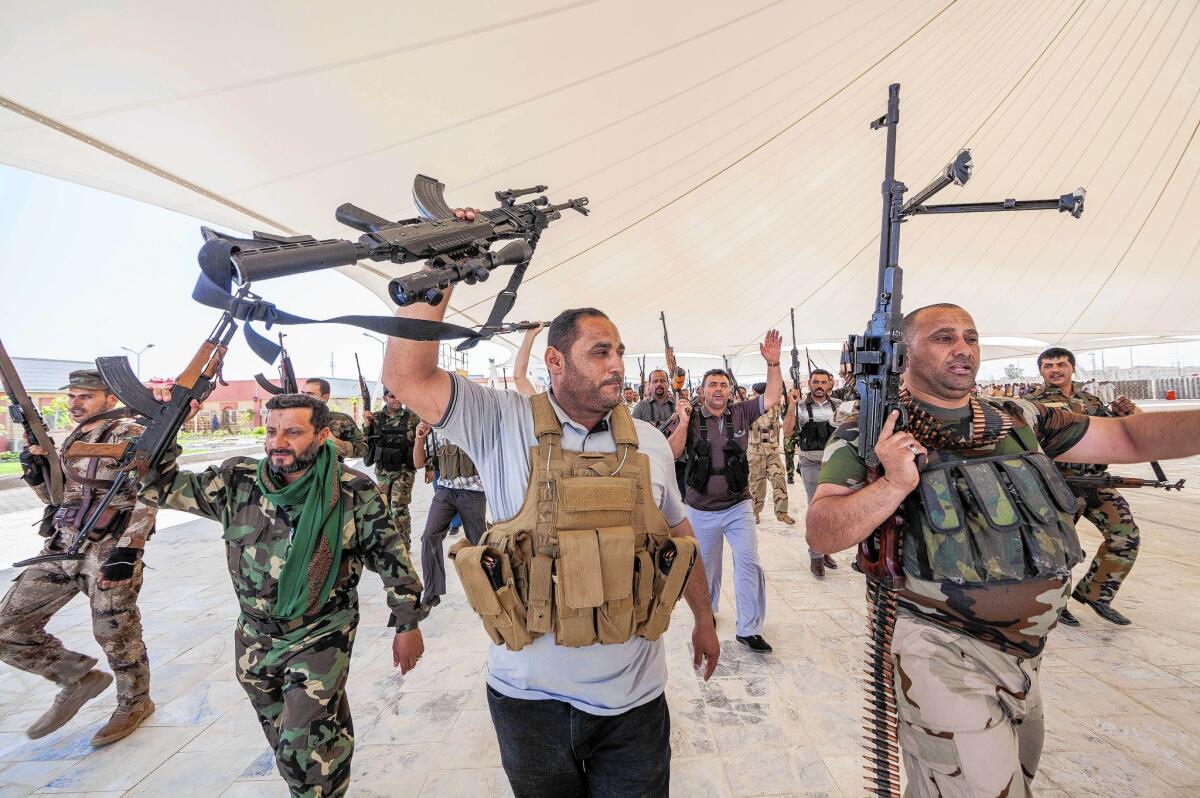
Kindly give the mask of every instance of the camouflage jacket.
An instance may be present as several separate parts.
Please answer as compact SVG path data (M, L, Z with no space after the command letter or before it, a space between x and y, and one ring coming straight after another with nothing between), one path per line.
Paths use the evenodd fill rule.
M965 584L965 579L938 581L921 578L911 557L917 546L904 546L906 587L898 594L898 606L918 617L963 633L1001 651L1020 657L1038 656L1069 595L1071 580L1054 578L995 584ZM1051 459L1069 450L1087 433L1088 419L1064 410L1022 400L991 400L983 397L979 399L1013 416L1018 416L1033 433L1036 445ZM867 468L856 447L858 416L847 419L826 445L819 482L857 489L866 484ZM918 536L943 546L966 545L957 537L969 535L975 540L995 540L1005 535L992 529L976 509L966 513L967 533L938 534L929 528L924 512L912 518L908 501L902 506L908 525L904 537ZM1029 451L1015 430L991 448L959 453L966 459ZM963 421L944 419L943 425L958 424ZM942 416L945 411L927 407L935 415ZM936 450L930 453L931 463L938 454Z
M751 424L747 451L750 456L758 454L770 453L779 449L782 426L781 408L777 406L773 408L769 408Z
M237 457L199 473L177 470L173 464L144 483L140 498L151 505L181 510L222 523L229 571L242 611L251 616L271 617L276 602L279 576L291 541L292 526L285 511L264 498L256 483L257 459ZM364 566L380 574L391 612L390 625L401 631L413 630L429 611L418 603L422 588L390 513L372 480L360 473L343 466L341 482L344 506L343 547L340 571L321 616L357 607L357 586Z
M407 448L408 458L411 462L411 455L416 439L416 429L421 420L414 412L404 407L393 413L385 407L373 414L372 421L366 425L367 443L374 449L371 460L374 464L376 472L388 470L379 465L383 459L380 449L380 430L384 429L401 431L400 439L403 443L400 448Z
M1072 394L1068 398L1060 388L1044 384L1038 387L1025 398L1031 401L1036 401L1048 407L1060 408L1076 414L1097 417L1108 417L1112 415L1108 408L1108 404L1101 398L1082 389L1082 383L1072 382ZM1107 464L1058 463L1059 470L1066 476L1079 475L1095 475L1107 473Z
M87 507L100 499L107 489L104 483L91 486L84 483L92 460L99 460L93 479L108 482L117 477L116 462L110 458L67 458L63 456L70 446L75 442L120 444L131 442L141 435L144 428L129 418L105 419L94 428L84 431L86 424L78 426L58 449L65 478L62 503L54 529L71 535L82 525ZM137 503L137 485L131 482L126 490L121 491L110 505L111 509L129 513L129 519L117 542L117 546L141 548L154 531L156 509ZM43 503L50 504L50 497L46 484L31 486Z
M367 451L367 440L351 416L338 411L331 411L330 429L335 441L340 459L365 457Z

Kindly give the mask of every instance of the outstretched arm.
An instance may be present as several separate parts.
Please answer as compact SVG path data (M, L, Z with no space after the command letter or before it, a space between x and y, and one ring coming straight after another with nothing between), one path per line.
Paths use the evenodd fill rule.
M1141 413L1120 418L1094 417L1090 419L1087 431L1077 444L1055 459L1068 462L1095 463L1135 463L1184 457L1200 453L1200 411Z

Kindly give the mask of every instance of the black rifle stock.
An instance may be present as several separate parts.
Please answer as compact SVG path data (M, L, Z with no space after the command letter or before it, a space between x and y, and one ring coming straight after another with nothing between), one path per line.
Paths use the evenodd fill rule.
M8 413L12 422L24 428L26 445L38 445L46 451L46 455L33 455L24 450L21 454L21 464L31 484L45 484L52 505L61 504L64 490L64 476L60 459L53 441L49 434L49 427L23 386L18 373L2 342L0 342L0 380L9 399Z
M900 376L907 367L907 353L901 336L903 317L901 308L903 273L899 263L900 225L908 215L1052 209L1080 218L1086 193L1082 188L1053 200L1020 201L1009 199L994 203L970 203L951 205L927 205L927 200L949 185L965 185L972 172L970 152L962 149L929 185L904 202L906 186L895 178L896 139L899 116L899 84L890 85L886 114L871 123L871 129L886 128L885 171L882 187L882 216L878 278L874 312L863 335L850 335L846 351L858 392L858 451L866 465L868 483L883 476L875 449L884 421L892 411L898 411L897 430L907 425L907 414L900 400ZM890 655L891 633L895 618L896 592L904 587L901 544L905 521L897 512L859 545L858 564L867 577L869 606L868 701L872 711L867 730L868 792L883 796L900 796L895 730L896 714Z
M66 550L60 553L37 556L14 563L15 568L39 563L82 559L84 546L105 511L130 480L139 479L154 469L173 446L177 435L190 414L192 400L203 401L215 386L230 341L237 328L232 311L226 311L211 333L201 345L184 371L176 378L169 401L161 402L142 384L124 356L97 358L96 363L104 381L126 406L147 419L143 432L135 441L121 444L75 444L65 453L65 457L88 456L105 456L117 460L117 475L112 484L91 510ZM239 300L251 296L245 284L238 292Z

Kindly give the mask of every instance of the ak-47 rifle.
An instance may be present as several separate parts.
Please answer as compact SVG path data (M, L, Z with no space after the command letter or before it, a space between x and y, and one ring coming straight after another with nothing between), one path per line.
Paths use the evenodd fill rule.
M277 386L261 373L255 375L254 379L262 388L273 395L292 394L299 393L298 381L290 357L283 343L285 335L282 331L279 335L280 361L279 371L281 383Z
M660 312L660 319L663 329L665 359L673 393L677 396L681 393L687 374L677 363L673 349L670 344L664 310Z
M895 178L896 137L899 114L899 84L890 85L886 114L870 124L872 129L886 128L885 173L882 185L883 202L878 281L875 310L863 335L850 335L847 352L858 390L858 452L866 463L868 483L883 477L875 448L886 417L893 411L899 411L896 429L904 428L909 417L900 400L900 376L908 365L902 334L902 270L899 264L899 227L907 216L923 214L1055 209L1078 218L1082 213L1085 193L1082 188L1056 199L946 205L926 205L927 200L949 185L965 185L972 172L970 152L962 149L936 179L905 203L906 186ZM859 545L858 564L867 578L869 628L868 675L867 780L869 793L890 798L900 796L899 761L896 740L896 712L890 647L895 618L896 592L904 587L901 546L905 520L898 512Z
M364 412L371 412L372 405L370 389L361 371L361 367L357 353L355 353L355 360L360 392L362 399Z
M800 370L799 355L797 341L795 322L794 307L790 311L791 326L793 341L793 345L790 352L791 356L790 376L792 380L793 386L796 390L801 390Z
M75 442L65 453L66 457L108 457L117 461L117 475L106 492L93 507L65 552L36 556L13 564L17 568L45 562L79 560L84 558L83 549L91 533L111 503L130 481L142 478L156 467L175 444L176 436L190 414L192 400L203 401L219 381L221 364L237 327L232 307L223 316L174 383L169 402L160 402L141 382L124 356L97 357L96 364L105 383L128 408L147 419L142 434L132 442L117 444ZM249 291L249 285L243 285L235 297L235 301L258 300Z
M646 358L644 355L638 358L637 358L639 366L639 402L646 397L646 379L645 362Z
M1070 486L1085 490L1092 490L1100 488L1156 488L1166 490L1182 490L1186 481L1182 479L1172 483L1163 475L1153 480L1118 476L1107 474L1099 475L1068 475L1064 478Z
M211 256L200 255L202 262L218 266L206 275L208 282L222 289L232 277L242 283L355 264L361 260L402 264L426 261L426 269L391 280L388 289L392 300L401 307L423 301L434 306L442 301L446 289L460 282L472 284L486 280L494 269L508 265L516 266L506 288L500 292L485 324L477 331L445 323L358 316L339 317L325 321L351 324L387 334L418 340L466 339L457 349L464 350L496 334L516 300L516 293L543 231L567 209L588 215L587 197L552 205L544 195L519 204L515 199L547 190L544 185L495 192L500 208L476 212L475 220L459 219L444 199L444 183L420 174L414 179L413 196L419 218L391 221L348 203L336 208L336 220L363 233L357 241L334 239L319 240L307 235L289 237L255 232L252 239L240 239L203 228ZM314 320L276 312L273 323L310 323ZM494 242L512 240L497 252L488 250Z
M31 445L35 444L47 451L45 456L34 455L25 450L21 452L20 461L26 479L30 484L45 485L50 495L51 505L61 505L64 486L64 477L60 460L53 441L49 434L49 427L24 388L17 371L2 342L0 342L0 380L9 399L8 413L12 422L24 427L26 444Z

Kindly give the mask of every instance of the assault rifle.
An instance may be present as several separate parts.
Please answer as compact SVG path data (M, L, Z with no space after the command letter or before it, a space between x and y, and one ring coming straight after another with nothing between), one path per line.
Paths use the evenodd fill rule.
M907 425L908 415L900 400L900 377L908 363L902 335L902 270L899 264L900 224L910 215L1055 209L1079 219L1084 208L1084 189L1049 200L930 205L926 202L948 185L965 185L973 170L969 150L961 150L933 181L905 202L906 185L895 179L896 137L899 114L899 84L890 85L886 115L871 122L871 129L886 128L885 171L882 187L883 200L878 282L874 312L863 335L850 335L846 353L858 390L858 452L866 463L868 483L883 476L875 449L884 421L892 411L898 411L897 430ZM896 592L904 586L900 543L905 523L901 515L895 514L858 546L858 565L867 577L870 642L868 657L868 704L871 714L867 729L868 792L883 796L900 796L895 731L895 698L891 675L890 642L895 618Z
M547 190L544 185L495 192L499 208L477 212L474 220L458 219L444 198L445 185L433 178L418 174L413 183L413 196L419 218L391 221L349 203L339 206L334 215L339 222L363 233L357 241L255 233L251 239L239 239L203 227L211 258L202 249L201 262L223 263L224 274L207 274L208 280L220 287L232 277L241 283L351 265L361 260L402 264L426 261L426 269L390 280L388 291L395 304L405 306L421 302L437 305L451 284L485 282L493 270L508 265L516 266L506 288L500 292L485 324L478 332L448 324L389 319L390 325L368 317L340 317L333 320L422 341L467 336L458 349L466 349L498 332L505 316L516 302L516 293L543 231L567 209L588 215L587 197L571 199L561 204L551 204L544 195L519 204L515 199ZM512 241L496 252L488 249L494 242ZM275 320L279 323L312 323L293 316L291 321Z
M111 503L130 481L143 478L158 465L175 443L176 436L190 414L192 400L203 401L220 380L220 369L230 341L237 328L232 310L227 310L181 374L176 379L168 402L160 402L141 382L124 356L97 357L96 364L104 381L123 403L137 414L147 419L143 432L135 441L118 444L75 442L65 453L66 457L108 457L117 461L117 476L106 492L93 507L65 552L36 556L13 564L17 568L46 562L80 560L84 557L83 549L90 535ZM243 285L236 295L237 300L258 299L249 292L249 285Z
M800 369L799 356L795 324L794 307L790 311L791 327L793 338L793 345L790 352L791 356L790 376L793 382L793 387L798 390L801 390Z
M677 363L673 349L670 344L664 310L660 312L660 320L662 324L666 365L673 392L678 396L682 390L687 374Z
M1063 477L1071 487L1086 490L1092 490L1100 488L1156 488L1166 490L1182 490L1185 484L1185 480L1181 479L1173 483L1164 477L1151 480L1106 474L1098 475L1071 475Z
M639 366L639 376L640 380L639 385L639 401L645 399L646 393L646 386L645 355L637 358Z
M280 361L279 371L280 377L280 383L278 387L261 373L255 375L254 379L264 390L274 395L299 393L298 381L290 357L283 343L285 333L279 333Z
M357 353L355 353L355 360L360 392L362 399L364 412L371 412L371 395L369 387L361 372L361 367Z
M21 452L20 461L27 480L32 484L46 485L52 505L61 504L64 486L64 477L61 463L53 441L49 434L49 427L24 388L17 371L2 342L0 342L0 380L9 399L8 411L12 423L23 426L27 445L37 444L47 452L45 456L34 455L25 450Z

